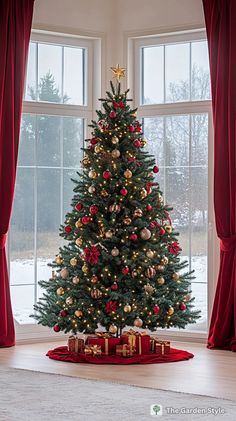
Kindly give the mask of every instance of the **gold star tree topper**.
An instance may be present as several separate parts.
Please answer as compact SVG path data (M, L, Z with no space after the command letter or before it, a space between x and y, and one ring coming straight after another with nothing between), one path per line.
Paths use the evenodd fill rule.
M119 66L121 65L117 64L116 67L111 67L112 73L113 73L113 77L115 77L116 78L118 82L120 82L120 78L125 76L126 69Z

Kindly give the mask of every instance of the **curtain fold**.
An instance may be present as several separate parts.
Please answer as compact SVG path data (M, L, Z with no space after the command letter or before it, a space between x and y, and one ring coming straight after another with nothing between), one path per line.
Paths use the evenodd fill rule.
M8 272L7 265L5 247L11 212L14 193L19 137L22 103L26 66L32 19L34 0L0 0L0 53L1 57L0 76L0 205L0 210L1 214L0 219L0 346L13 346L15 343L15 337L14 326L11 305Z
M203 0L203 4L206 24L209 52L211 80L214 129L214 202L217 234L220 239L220 268L211 319L208 340L208 347L225 349L236 351L236 0Z

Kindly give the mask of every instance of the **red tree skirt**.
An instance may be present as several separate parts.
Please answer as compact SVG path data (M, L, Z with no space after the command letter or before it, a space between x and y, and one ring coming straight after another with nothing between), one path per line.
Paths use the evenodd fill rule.
M192 353L182 350L171 348L169 354L162 355L158 354L140 355L135 355L131 357L123 357L115 355L108 355L94 356L69 352L66 346L62 346L54 349L47 352L47 356L52 359L68 362L79 363L106 364L151 364L173 362L187 360L194 357Z

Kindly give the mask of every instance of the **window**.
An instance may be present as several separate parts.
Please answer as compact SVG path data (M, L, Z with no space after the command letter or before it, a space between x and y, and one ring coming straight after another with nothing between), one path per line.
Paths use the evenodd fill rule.
M51 270L47 265L53 259L62 241L59 236L59 226L63 221L72 197L73 184L70 178L75 178L80 166L82 155L81 149L88 120L92 119L91 86L91 42L80 39L73 39L39 35L33 35L30 45L21 130L16 185L9 244L9 256L11 291L13 310L16 321L21 324L34 323L29 317L33 310L33 305L38 299L41 293L38 284L38 280L50 278Z
M163 37L136 39L134 51L135 55L134 62L135 71L139 70L134 77L135 95L135 106L139 107L139 118L143 119L144 132L147 139L150 152L155 156L160 168L157 178L164 195L165 203L174 207L171 213L172 223L180 234L180 242L182 249L182 258L189 261L190 270L195 269L195 278L192 282L192 293L195 298L195 307L201 310L201 318L196 325L190 328L204 331L207 327L208 311L208 263L209 259L208 246L208 225L211 217L208 211L208 198L209 194L208 179L208 147L209 129L211 122L210 83L208 61L207 43L203 35L194 33Z

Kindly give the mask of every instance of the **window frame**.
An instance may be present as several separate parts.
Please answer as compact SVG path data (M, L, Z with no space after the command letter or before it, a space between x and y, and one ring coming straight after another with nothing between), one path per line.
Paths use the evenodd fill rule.
M173 103L149 104L142 104L142 79L141 75L142 69L142 48L167 44L172 44L202 41L207 39L205 30L201 29L199 30L183 31L148 35L140 36L136 34L127 39L127 62L130 70L128 74L128 83L131 88L133 95L133 106L138 108L137 118L140 120L146 117L151 117L177 115L191 115L205 113L208 115L208 229L207 284L207 303L208 307L207 328L209 327L210 316L213 304L215 290L219 264L219 255L218 240L215 227L213 196L214 147L213 136L212 105L212 100L206 100L199 101L192 100ZM205 340L207 337L207 331L193 328L189 324L189 328L184 331L170 330L162 330L161 335L167 337L176 338L178 341L182 336L187 340ZM180 243L181 241L181 231L180 233Z
M87 92L85 96L86 100L85 105L78 105L53 103L41 101L31 101L23 99L22 114L57 116L60 117L73 117L83 119L83 127L84 139L89 136L90 129L87 124L95 117L95 108L97 104L97 99L101 94L101 71L99 68L101 65L101 40L100 38L61 34L38 30L32 30L30 41L34 42L72 47L85 48L85 83ZM17 342L27 342L29 339L34 341L49 340L53 338L64 339L64 334L56 335L51 329L38 325L34 322L30 323L20 323L14 318L16 330ZM10 246L10 242L11 230L9 230L7 249L7 254L9 274L10 281L10 264L11 259ZM38 283L35 278L32 282L34 285L34 296L36 296L35 289L37 292ZM58 228L58 236L59 234L59 226ZM37 233L33 236L37 236Z

